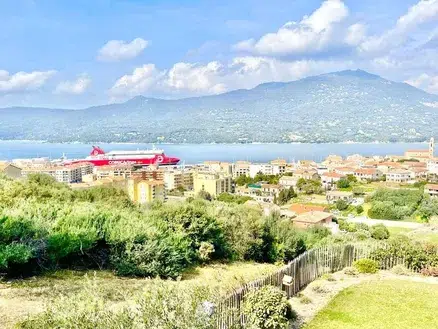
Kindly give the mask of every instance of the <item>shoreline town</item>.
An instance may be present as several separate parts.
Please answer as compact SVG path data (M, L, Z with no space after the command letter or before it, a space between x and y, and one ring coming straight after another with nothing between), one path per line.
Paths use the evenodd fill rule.
M319 163L305 159L290 163L283 159L275 159L266 163L252 163L248 161L224 162L211 160L198 164L178 164L179 158L166 156L162 150L130 151L114 151L106 153L96 146L87 158L78 160L38 158L32 159L16 159L9 162L0 162L0 173L15 179L19 179L37 173L50 175L59 182L68 184L72 189L84 189L97 186L115 186L125 190L133 202L143 204L157 200L164 201L171 199L193 197L205 192L213 199L224 193L242 197L261 204L276 204L281 192L291 188L297 192L301 192L303 182L317 182L328 205L341 199L348 203L356 206L363 203L363 198L356 198L353 191L340 187L339 182L351 178L358 182L382 184L387 187L395 187L423 182L425 192L432 197L438 197L438 158L434 153L435 141L432 137L427 148L415 150L406 150L403 155L374 156L368 157L357 154L344 157L337 155L330 155ZM324 213L324 207L309 208L302 205L295 205L296 209L289 208L285 210L286 214L291 211L296 215L315 211ZM321 222L329 221L328 217Z

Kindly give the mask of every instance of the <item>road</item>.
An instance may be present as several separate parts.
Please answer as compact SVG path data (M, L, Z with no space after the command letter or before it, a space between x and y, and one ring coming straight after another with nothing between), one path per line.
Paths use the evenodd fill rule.
M385 220L371 219L365 216L360 216L362 217L357 217L347 218L345 219L349 222L358 223L364 223L370 225L383 224L388 227L398 227L403 228L414 229L421 228L425 226L425 224L413 222L406 222L390 220Z

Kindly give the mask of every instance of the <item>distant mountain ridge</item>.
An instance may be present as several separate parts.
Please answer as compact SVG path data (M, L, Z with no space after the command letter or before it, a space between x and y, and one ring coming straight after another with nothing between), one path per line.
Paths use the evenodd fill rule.
M433 136L438 137L438 125L432 124L438 121L438 96L429 94L405 83L394 82L361 70L349 70L314 76L291 82L273 82L261 84L250 90L241 89L218 95L168 100L137 96L123 103L95 106L80 110L15 107L0 109L0 139L20 139L65 142L77 141L86 142L156 142L189 143L280 142L322 142L423 141Z

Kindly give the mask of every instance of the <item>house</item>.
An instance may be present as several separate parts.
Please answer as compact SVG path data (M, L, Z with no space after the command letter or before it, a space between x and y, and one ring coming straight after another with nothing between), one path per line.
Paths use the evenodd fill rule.
M316 170L313 169L309 170L298 169L292 174L299 179L300 178L306 179L308 180L312 179L314 180L319 179L319 176Z
M292 219L293 223L298 227L306 228L310 226L319 225L328 225L332 222L333 216L331 213L320 211L311 211L302 214Z
M354 170L354 171L353 175L359 180L377 180L384 175L383 174L383 173L377 169L375 168L361 168Z
M281 185L273 184L262 184L261 187L262 194L266 195L267 196L273 196L271 197L278 196L278 195L282 189L283 189Z
M425 193L429 194L432 197L438 198L438 184L426 184L424 189Z
M334 173L335 172L342 175L354 175L355 168L353 167L338 167L334 169Z
M426 149L409 150L405 152L405 158L410 159L416 159L420 161L426 162L430 159L434 157L434 149L435 147L434 140L433 136L430 140L428 148Z
M400 170L395 170L389 171L386 175L386 180L387 182L400 183L406 183L412 180L411 173L410 171L402 169L398 169Z
M321 205L322 206L314 205L310 205L295 203L297 204L292 204L289 208L289 210L297 215L301 215L301 214L313 211L328 212L328 207Z
M322 187L327 190L330 190L334 188L339 180L346 177L345 175L334 172L326 172L328 173L324 173L321 177Z
M427 179L428 173L428 172L427 168L418 167L414 167L409 169L410 173L411 171L411 178L415 180L420 180Z
M297 183L299 178L298 178L294 176L282 176L279 180L279 185L283 186L285 188L289 188L291 187L296 188Z
M8 162L0 162L0 174L3 174L8 177L11 178L17 179L21 177L22 175L22 169Z
M347 202L348 203L352 203L353 201L353 194L352 192L336 191L330 191L326 193L326 200L330 203L335 203L339 200L343 200Z

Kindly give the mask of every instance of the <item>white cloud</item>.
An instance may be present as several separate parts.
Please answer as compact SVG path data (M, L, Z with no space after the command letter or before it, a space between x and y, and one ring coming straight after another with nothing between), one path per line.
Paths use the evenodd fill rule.
M6 93L19 92L33 90L37 89L44 85L48 79L54 75L57 72L53 70L47 71L34 71L29 73L27 72L18 72L11 75L8 71L0 70L0 93Z
M223 74L225 69L223 65L215 61L209 63L206 65L200 65L189 63L177 63L168 71L165 83L168 87L178 90L185 90L189 91L215 94L218 93L223 92L227 89L223 83L218 82Z
M159 92L169 95L176 95L180 96L214 94L242 88L252 88L261 83L276 81L287 81L296 80L310 75L328 72L352 67L353 63L349 61L315 61L311 60L285 61L273 58L263 57L246 56L233 58L229 63L222 63L215 61L206 64L186 63L178 63L168 70L159 70L152 64L148 64L134 70L133 74L120 77L110 90L110 95L121 98Z
M247 51L264 55L283 55L302 54L310 52L317 52L323 50L328 47L336 36L334 32L336 25L341 22L347 17L349 13L348 9L341 0L325 0L322 5L309 16L305 16L300 22L289 22L284 25L275 33L269 33L263 36L257 41L253 39L244 40L234 46L235 50Z
M91 79L88 75L84 74L81 74L76 80L72 81L64 81L58 84L58 85L55 90L55 93L62 94L68 94L79 95L84 93L88 89L91 84Z
M161 88L158 84L162 83L162 79L165 73L164 71L159 71L154 64L146 64L141 67L135 69L131 75L125 75L118 79L109 92L115 97L118 96L127 96L138 95L150 90L157 90Z
M438 0L422 0L410 8L407 13L399 18L393 28L378 36L373 36L368 38L360 45L359 50L364 54L380 54L388 52L392 48L402 45L409 37L409 32L413 31L420 25L430 21L436 20L438 17Z
M98 56L98 60L103 61L115 62L134 58L140 55L144 49L148 46L149 42L141 38L137 38L130 42L119 40L112 40L107 42L99 51Z
M420 88L431 93L438 93L438 76L432 76L428 74L424 73L420 75L407 80L405 82L415 87Z
M347 34L345 38L345 42L349 45L354 46L356 46L362 42L365 37L366 33L366 28L363 24L357 23L348 27L347 32Z

